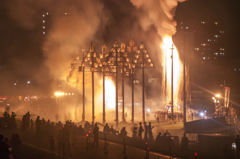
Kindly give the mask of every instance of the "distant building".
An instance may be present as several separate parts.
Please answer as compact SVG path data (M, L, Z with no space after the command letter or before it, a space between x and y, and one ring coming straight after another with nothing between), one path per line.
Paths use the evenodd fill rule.
M222 65L226 58L227 53L226 44L226 34L225 30L224 25L221 21L216 20L198 19L189 18L189 19L182 20L178 19L177 32L174 38L174 41L179 51L181 60L184 60L184 53L185 55L186 67L189 68L189 72L185 76L189 76L190 90L190 103L187 105L197 109L205 109L214 104L211 100L212 93L217 89L221 89L220 84L222 84L224 78L221 70L219 73L220 66L223 70Z

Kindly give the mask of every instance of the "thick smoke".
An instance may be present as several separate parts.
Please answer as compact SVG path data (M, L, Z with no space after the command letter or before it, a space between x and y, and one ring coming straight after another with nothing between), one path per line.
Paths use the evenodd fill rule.
M46 19L46 34L42 35L43 39L42 50L44 59L44 63L36 74L36 77L39 82L44 85L47 79L65 80L69 72L68 68L73 58L81 52L81 46L85 44L87 52L89 43L94 39L96 39L98 47L106 43L108 52L114 41L114 40L118 40L119 44L121 43L124 35L126 45L132 36L136 43L137 47L142 40L144 42L156 67L161 66L161 60L155 60L161 58L159 44L164 35L174 35L176 31L176 22L174 19L175 10L177 6L178 2L182 2L185 0L124 0L120 1L116 0L107 1L101 0L60 0L56 1L52 0L38 0L34 1L30 0L12 0L8 5L9 14L19 25L27 30L39 30L41 33L43 24L41 20L44 13ZM89 78L86 92L91 95L90 75L88 75ZM141 100L141 93L136 94L136 99ZM88 101L91 106L91 96L88 94ZM141 87L136 86L135 90L141 90ZM49 19L50 25L47 24ZM46 15L47 11L50 15ZM161 68L157 71L161 72ZM148 74L152 74L150 70ZM125 96L132 96L130 94Z
M8 6L9 10L9 15L22 27L29 30L38 29L41 33L42 26L46 24L46 33L45 40L42 47L45 60L44 64L48 70L50 75L54 78L61 79L66 78L58 74L65 70L71 61L74 55L80 52L81 46L91 40L98 29L100 25L104 26L107 17L104 11L104 6L100 1L92 0L85 1L85 0L74 1L70 0L70 1L61 0L57 1L47 0L40 0L36 1L26 0L14 0L14 2L9 2ZM43 15L47 18L45 24L42 23ZM39 75L46 74L46 69L42 70L43 72Z
M178 2L183 2L186 0L131 0L132 4L136 6L138 8L143 12L143 14L142 18L140 18L142 28L147 31L151 25L154 25L157 29L158 33L161 37L166 36L166 34L171 36L175 34L176 32L176 24L177 24L174 18L175 13Z

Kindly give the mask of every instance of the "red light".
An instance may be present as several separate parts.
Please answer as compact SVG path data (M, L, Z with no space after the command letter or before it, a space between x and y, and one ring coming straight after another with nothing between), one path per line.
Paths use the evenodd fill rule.
M88 134L85 135L88 137Z
M2 115L1 117L3 117Z
M149 150L149 148L146 149Z
M195 152L195 156L197 156L197 152Z
M88 132L91 133L91 131Z
M148 144L147 142L146 145Z
M64 124L63 127L64 129Z

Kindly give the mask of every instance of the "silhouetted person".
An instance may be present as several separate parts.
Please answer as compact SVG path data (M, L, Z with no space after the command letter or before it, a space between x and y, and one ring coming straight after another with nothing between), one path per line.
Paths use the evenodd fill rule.
M83 130L82 125L80 125L79 128L79 133L80 135L84 135L84 128Z
M4 139L3 135L0 135L0 159L9 159L9 149L7 148L9 148L7 144L3 141L3 137Z
M110 129L108 125L108 123L106 123L106 126L105 124L103 132L105 133L109 133Z
M144 122L145 129L144 138L145 140L149 139L147 138L148 132L148 124L147 126L146 122Z
M40 116L37 116L36 123L36 129L37 137L38 137L42 136L40 135L41 131L41 123Z
M151 122L149 122L148 129L149 136L149 140L153 139L152 129L155 127L153 126L154 127L151 126Z
M86 123L84 125L84 131L87 131L87 133L90 129L90 124L87 120Z
M167 136L171 136L171 135L168 131L167 129L166 132L163 134Z
M142 133L144 130L142 126L142 123L140 121L139 126L140 124L138 131L138 135L140 138L141 140L142 138Z
M237 153L237 158L240 158L240 140L239 135L237 135L235 140Z
M94 139L92 147L93 146L95 145L95 142L97 147L98 145L98 138L99 126L98 128L97 123L95 123L95 126L93 130Z
M137 137L137 127L133 127L133 132L132 137L135 138Z
M66 139L67 145L71 144L69 143L70 139L69 140L70 136L70 128L69 123L67 120L65 126L64 124L63 132Z
M188 146L189 141L188 138L187 138L185 133L184 132L181 142L181 149L186 150Z
M121 130L120 134L118 134L122 137L126 137L127 136L126 127L123 127Z
M160 131L156 138L156 143L159 145L160 144L162 139L161 133Z
M11 116L11 120L10 124L11 122L11 127L12 129L16 129L17 127L17 126L15 118L16 115L13 111Z
M50 136L50 138L48 142L50 144L50 148L51 154L54 154L54 149L55 149L54 145L54 141L53 136Z

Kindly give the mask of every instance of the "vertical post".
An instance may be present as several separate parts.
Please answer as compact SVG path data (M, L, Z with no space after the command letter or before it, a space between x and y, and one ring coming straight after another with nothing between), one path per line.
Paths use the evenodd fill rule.
M222 117L223 115L223 110L225 107L225 79L224 82L223 87L223 91L222 100L223 98L222 107Z
M83 88L82 87L83 95L83 100L82 98L83 102L82 105L83 103L82 121L85 122L85 78L84 74L85 76L84 70L85 72L85 67L84 66L82 67L83 71L82 69L83 75L82 79L83 78L82 82ZM82 48L82 53L83 57L82 58L82 63L84 60L84 55L85 49L85 45L83 45Z
M94 123L95 116L94 113L94 108L95 110L94 103L94 62L93 58L94 54L93 49L91 54L92 66L92 122Z
M133 67L132 70L132 122L134 125L134 80ZM132 65L133 63L133 52L131 49L132 53Z
M94 124L94 117L95 119L94 112L94 71L92 71L92 121Z
M103 123L104 125L106 121L105 118L105 76L103 71Z
M116 127L118 127L118 70L117 61L116 64Z
M115 47L116 51L116 126L118 129L118 62L117 58L118 54L117 50Z
M145 121L145 104L144 89L144 52L142 49L142 114L143 112L142 117L142 123L146 122Z
M84 70L85 67L83 67L83 81L82 79L83 85L83 107L82 120L84 123L85 119L85 83Z
M183 92L184 96L183 111L184 115L183 113L184 119L184 125L186 122L186 93L185 86L186 88L185 74L185 34L184 37L184 43L183 48L184 46L183 51L184 55L184 59L183 74L183 79L184 85Z
M168 101L167 100L167 55L165 55L165 104L167 107L168 102L167 104Z
M77 112L78 98L78 83L79 81L78 74L77 72L76 85L76 94L75 92L76 98L75 111L75 120L77 120Z
M125 122L126 122L124 112L125 114L125 110L124 99L124 72L125 74L124 69L122 66L122 121Z
M172 44L172 49L171 47L172 53L172 57L171 55L172 60L172 64L171 73L171 113L173 118L173 51L174 47L173 46L173 42Z

